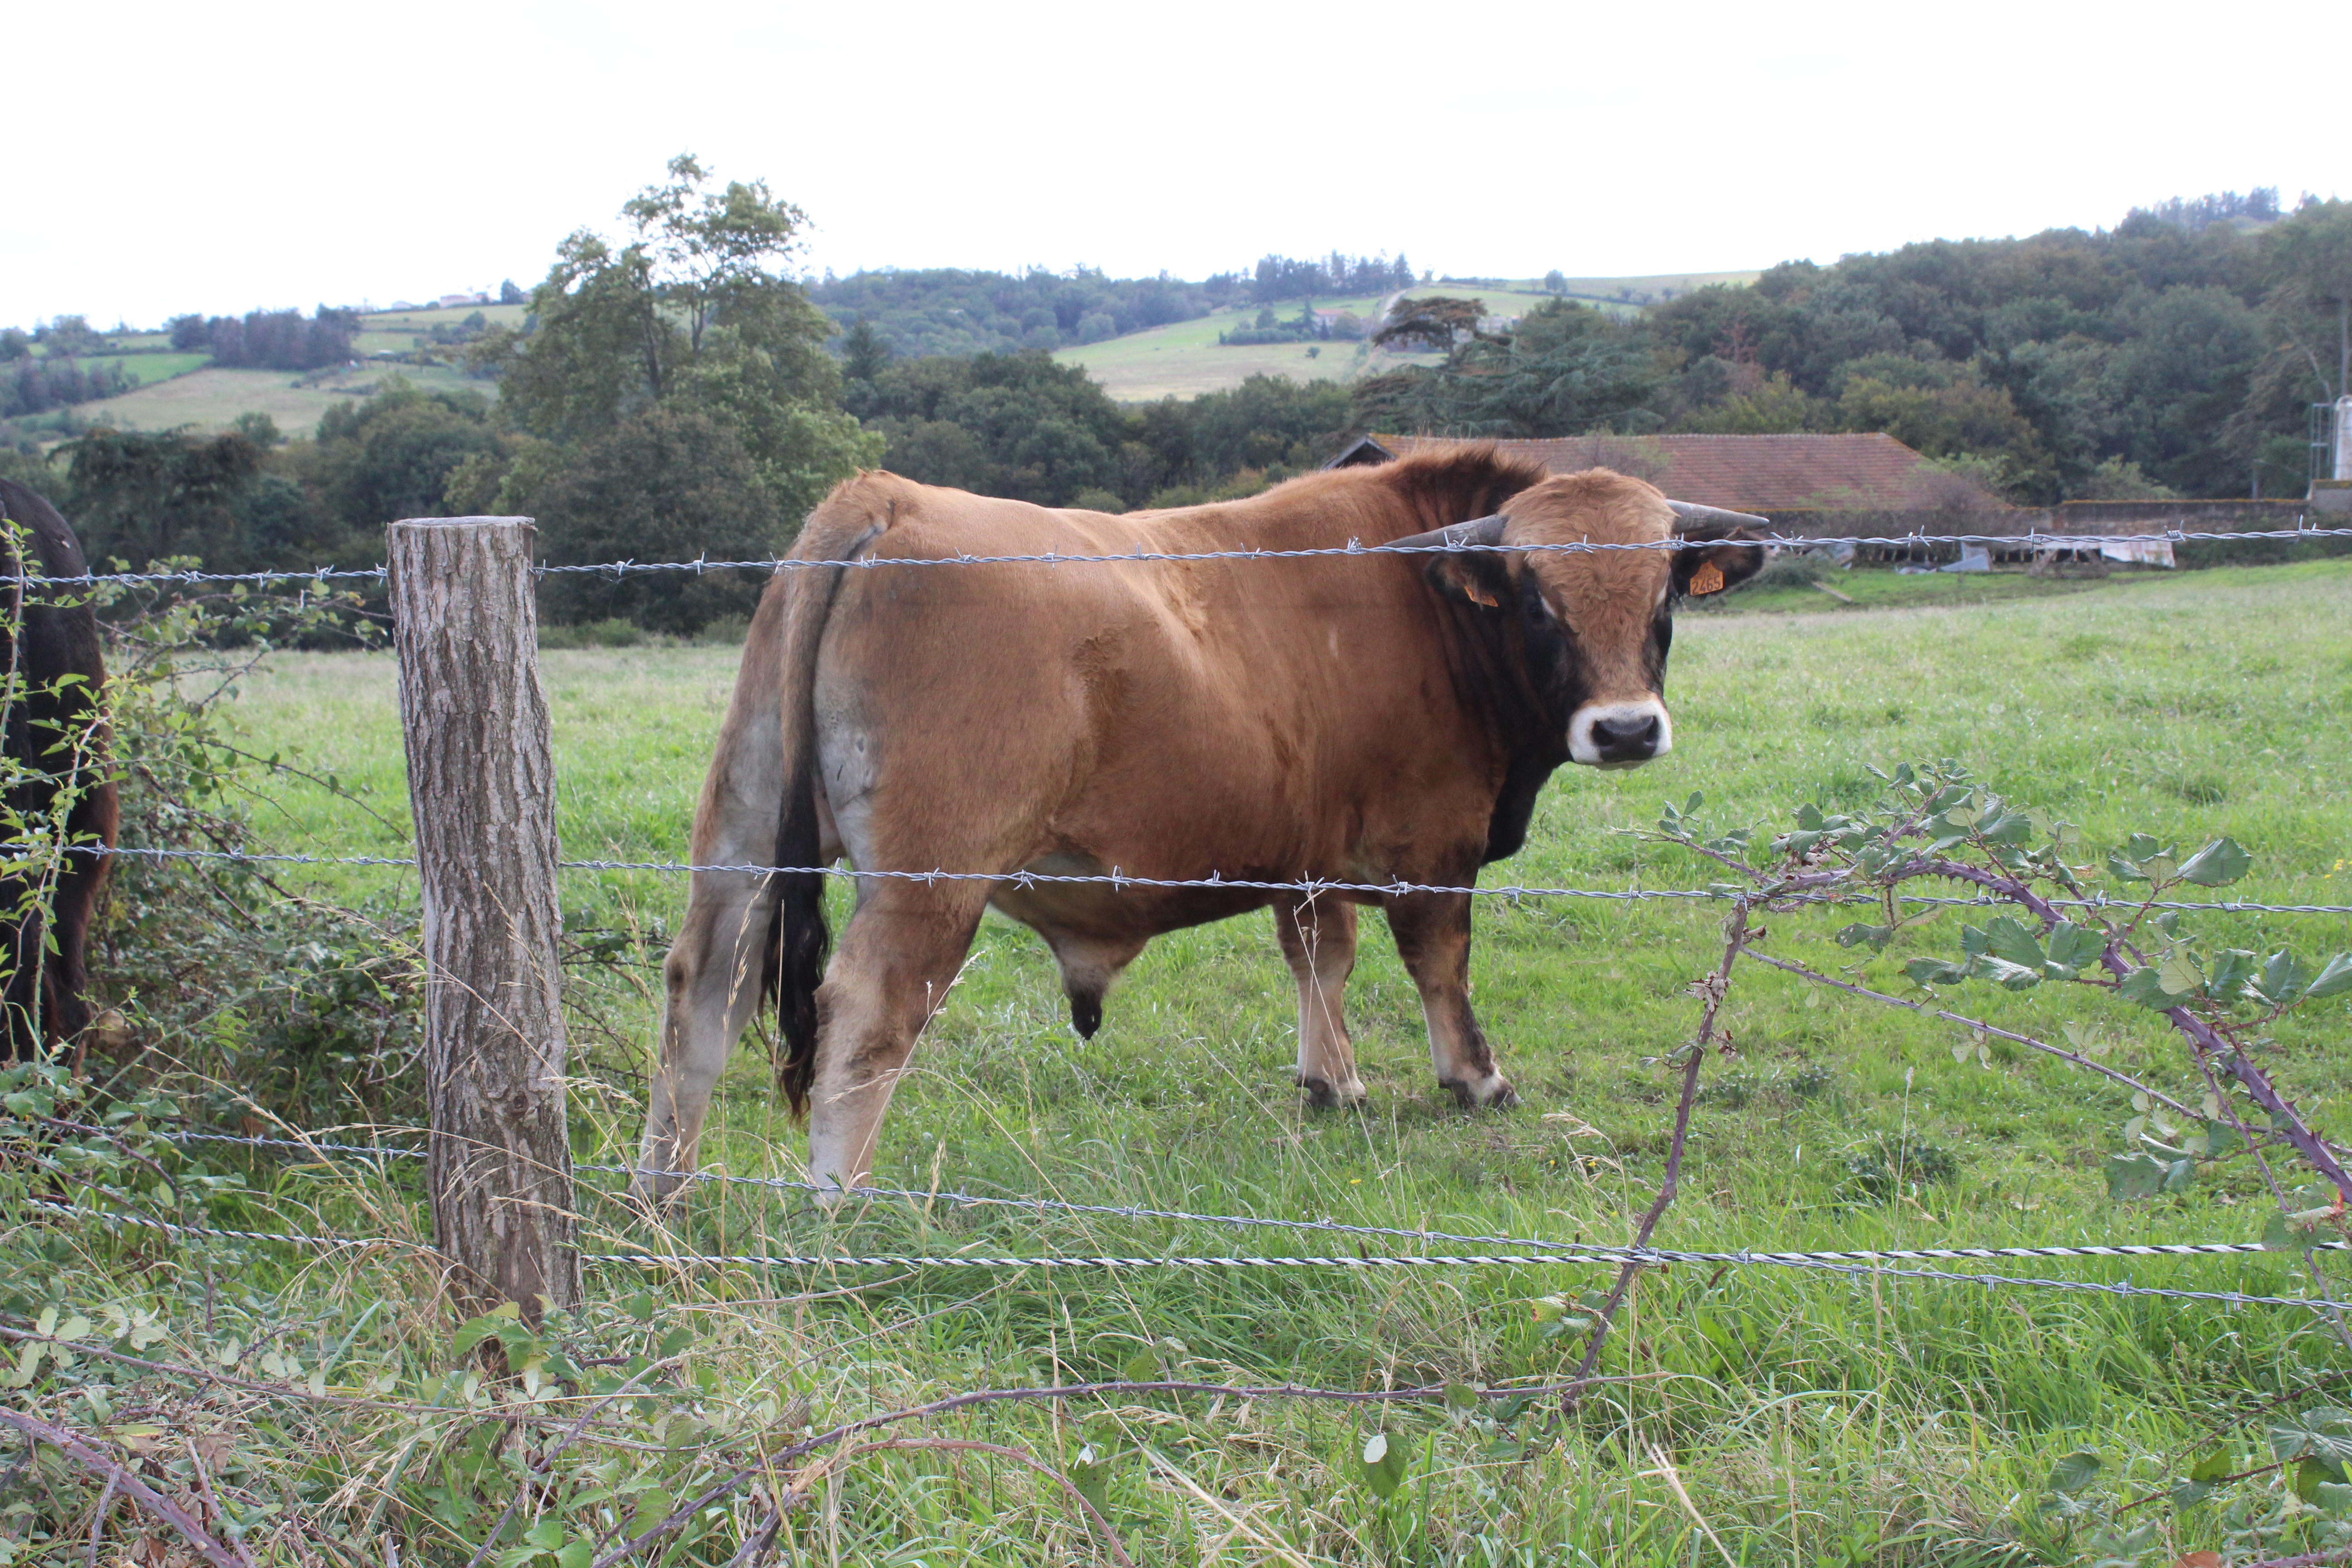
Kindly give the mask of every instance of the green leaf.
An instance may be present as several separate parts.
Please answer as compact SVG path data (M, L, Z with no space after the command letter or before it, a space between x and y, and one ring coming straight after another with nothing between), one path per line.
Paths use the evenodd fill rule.
M2097 961L2104 950L2103 932L2063 921L2052 931L2047 940L2047 963L2054 977L2069 978L2083 967Z
M651 1292L641 1290L625 1299L621 1304L623 1310L628 1316L640 1324L649 1323L655 1314L656 1301Z
M2181 998L2166 990L2161 972L2154 966L2145 966L2131 972L2119 983L2116 994L2123 999L2157 1011L2164 1011L2177 1005Z
M2146 1152L2111 1155L2105 1162L2105 1168L2110 1198L2116 1201L2131 1201L2153 1197L2165 1190L2171 1173L2169 1163Z
M2184 951L2177 950L2166 955L2158 967L2159 978L2166 992L2176 997L2193 995L2203 987L2205 977L2192 959Z
M1408 1467L1403 1446L1392 1440L1384 1433L1376 1433L1365 1441L1361 1452L1362 1479L1369 1489L1384 1500L1394 1495L1406 1479Z
M2106 862L2109 874L2117 880L2130 882L2145 882L2150 879L2137 866L2119 853L2111 853Z
M1991 980L2008 990L2018 991L2032 988L2043 980L2043 972L2039 963L2029 966L1989 953L1978 957L1970 967L1970 973L1979 977Z
M2063 1457L2053 1468L2048 1483L2051 1490L2068 1497L2078 1494L2091 1484L2104 1466L2097 1453L2079 1449Z
M1156 1345L1147 1344L1138 1348L1122 1365L1122 1375L1125 1381L1135 1383L1150 1383L1164 1381L1165 1372L1160 1352Z
M2180 866L2179 875L2182 880L2202 887L2220 887L2237 881L2249 871L2253 861L2251 854L2231 838L2224 837L2204 846Z
M2161 1185L2161 1191L2168 1194L2178 1193L2188 1189L2194 1180L2194 1160L2184 1158L2168 1163Z
M520 1307L516 1303L507 1302L488 1312L469 1319L457 1329L452 1339L452 1355L462 1356L469 1352L485 1339L500 1333L505 1328L519 1323Z
M2326 1513L2334 1518L2342 1519L2352 1513L2352 1486L2339 1482L2328 1481L2316 1484L2312 1500Z
M524 1533L523 1540L531 1545L544 1551L555 1551L564 1543L564 1530L562 1517L551 1513L543 1516Z
M2205 983L2205 988L2209 994L2223 998L2237 994L2251 982L2256 972L2256 954L2243 950L2225 950L2215 956L2211 971Z
M2294 1468L2293 1485L2297 1497L2306 1502L2315 1502L2319 1487L2336 1479L2332 1468L2324 1460L2315 1456L2304 1458Z
M2259 1000L2273 1005L2283 1005L2303 994L2312 979L2310 973L2296 956L2289 951L2282 950L2266 959L2259 978L2250 984L2249 991Z
M1857 923L1842 928L1835 935L1835 940L1843 946L1850 948L1865 945L1875 951L1883 949L1893 934L1893 928L1889 926Z
M1465 1383L1454 1383L1445 1385L1444 1396L1445 1405L1449 1410L1465 1414L1476 1410L1481 1403L1477 1388Z
M1988 844L2016 845L2027 842L2035 837L2035 826L2029 814L2009 811L1982 829L1981 836Z
M2169 1497L2176 1510L2184 1510L2196 1507L2209 1499L2214 1489L2210 1485L2191 1480L2177 1484L2170 1490Z
M2189 1469L2189 1479L2195 1482L2210 1484L2232 1473L2239 1468L2227 1451L2217 1449L2200 1458Z
M2325 999L2352 989L2352 953L2340 953L2329 959L2319 973L2303 992L2304 999Z
M2013 917L2004 915L1990 920L1985 928L1986 952L2011 965L2038 971L2046 959L2042 948L2032 931Z
M2233 1127L2229 1123L2209 1119L2204 1124L2203 1139L2204 1146L2203 1152L2210 1157L2224 1153L2241 1145L2242 1140Z
M557 1555L557 1568L591 1568L595 1556L593 1538L584 1536L576 1536L565 1543Z
M1968 978L1968 971L1962 966L1945 960L1931 958L1915 958L1906 963L1905 974L1914 983L1921 985L1957 984Z
M1076 1489L1097 1512L1107 1516L1108 1511L1108 1490L1111 1467L1109 1454L1089 1443L1080 1448L1069 1469L1070 1478Z

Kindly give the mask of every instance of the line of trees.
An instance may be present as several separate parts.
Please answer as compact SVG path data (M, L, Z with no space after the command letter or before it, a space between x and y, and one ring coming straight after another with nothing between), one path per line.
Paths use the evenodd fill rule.
M1927 242L1824 265L1792 261L1770 269L1751 288L1703 288L1622 321L1561 299L1538 306L1509 333L1479 332L1477 301L1447 297L1416 300L1382 334L1445 350L1444 364L1395 371L1358 383L1353 416L1361 427L1496 437L1675 430L1729 433L1883 430L2021 502L2118 495L2300 493L2306 479L2305 405L2336 397L2352 369L2352 203L2310 200L2273 223L2274 191L2137 209L2112 231L2053 230L2023 239Z
M863 271L840 279L829 276L810 289L809 296L842 332L864 320L896 353L908 356L1012 352L1087 343L1205 315L1216 302L1208 287L1169 276L1118 280L1082 266L1064 274L1034 268L1018 274L947 268Z
M1162 273L1149 279L1111 279L1098 269L1080 266L1061 274L1036 268L1017 274L948 268L862 271L843 279L828 275L809 288L809 296L843 333L863 320L897 355L908 357L1045 350L1087 343L1202 316L1218 308L1328 297L1385 294L1412 286L1414 275L1404 255L1351 256L1336 249L1324 258L1297 258L1269 253L1249 272L1224 272L1194 283Z
M169 319L165 329L174 350L209 353L217 367L310 371L352 359L353 342L360 329L357 310L320 305L308 320L296 310L254 310L242 317L182 315Z

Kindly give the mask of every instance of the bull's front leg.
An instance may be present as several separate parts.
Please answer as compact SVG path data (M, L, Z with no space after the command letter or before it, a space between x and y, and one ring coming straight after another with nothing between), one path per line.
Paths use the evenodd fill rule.
M1499 1071L1491 1050L1475 1020L1470 1002L1468 974L1472 896L1466 893L1414 893L1389 900L1385 910L1402 960L1418 989L1429 1037L1433 1061L1440 1086L1452 1089L1464 1109L1515 1103L1516 1092Z

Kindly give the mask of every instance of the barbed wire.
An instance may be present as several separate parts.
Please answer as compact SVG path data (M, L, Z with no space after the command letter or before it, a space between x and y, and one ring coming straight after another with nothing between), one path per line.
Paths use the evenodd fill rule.
M2110 1295L2297 1308L2314 1311L2352 1310L2352 1303L2322 1297L2295 1297L1990 1274L1966 1274L1839 1261L1838 1255L1682 1252L1669 1249L1594 1247L1583 1253L1390 1255L1340 1254L1160 1256L1107 1255L814 1254L581 1253L582 1264L720 1268L877 1268L897 1271L967 1268L989 1270L1160 1269L1254 1272L1326 1268L1361 1272L1419 1268L1546 1268L1570 1263L1767 1265L1803 1268L1856 1277L1893 1278L1991 1288L2017 1287ZM425 1250L425 1244L396 1237L350 1237L186 1225L149 1216L68 1205L38 1205L35 1211L164 1232L175 1237L268 1243L323 1250L394 1248Z
M770 876L822 876L843 879L877 879L924 882L969 881L1003 882L1022 889L1042 885L1087 884L1151 889L1212 889L1378 894L1463 894L1514 900L1563 898L1612 901L1671 900L1727 900L1743 894L1729 888L1602 889L1507 884L1490 887L1407 882L1360 882L1307 878L1290 881L1212 876L1193 879L1147 878L1114 870L1105 873L1046 873L1020 869L994 872L864 870L845 867L790 867L756 864L566 859L557 861L559 870ZM415 857L318 856L297 853L80 845L64 847L68 853L226 862L415 868ZM2096 909L2153 909L2189 911L2332 915L2352 914L2352 905L2279 904L2237 900L2122 900L2095 893L2091 899L2047 899L2053 907ZM2003 906L2009 901L1990 896L1960 897L1902 894L1902 902L1961 908ZM1773 901L1825 904L1876 902L1801 891Z
M661 1173L642 1167L585 1163L573 1165L574 1172L627 1176L671 1176L677 1179L835 1195L847 1199L896 1199L960 1207L991 1207L1367 1237L1464 1245L1532 1247L1560 1258L1621 1262L1630 1258L1672 1262L1806 1265L1813 1263L2116 1258L2171 1258L2259 1255L2273 1250L2258 1242L2049 1244L2033 1246L1812 1250L1741 1248L1726 1251L1669 1251L1502 1235L1372 1226L1329 1220L1229 1215L1127 1205L1085 1204L1041 1196L993 1196L953 1191L861 1185L846 1189L789 1178L698 1172ZM197 1131L170 1131L163 1136L179 1140L418 1159L425 1151L384 1145L349 1145L309 1140L264 1138ZM2332 1241L2314 1244L2314 1250L2352 1250L2352 1244Z
M1154 563L1480 552L1510 553L1575 553L1708 548L1722 542L1669 538L1655 541L1503 543L1363 544L1352 540L1342 545L1283 549L1248 548L1212 551L1137 551L1106 553L1045 552L907 557L859 557L845 560L776 557L745 559L534 564L535 575L629 575L653 573L767 572L917 566L1018 564L1066 565ZM1805 550L1858 546L1913 548L1975 544L2038 550L2079 549L2150 542L2187 543L2352 538L2352 528L2300 528L2273 530L2197 531L2179 529L2118 534L2001 533L1801 537L1773 534L1738 542L1777 549ZM214 574L194 570L68 575L0 574L0 584L31 586L296 583L384 580L389 567L378 566Z

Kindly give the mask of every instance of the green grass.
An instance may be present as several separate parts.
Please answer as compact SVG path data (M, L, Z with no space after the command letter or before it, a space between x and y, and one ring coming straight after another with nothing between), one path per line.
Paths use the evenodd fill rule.
M520 327L529 310L524 304L488 304L420 309L404 311L374 311L361 317L362 332L383 332L411 334L425 332L436 325L457 326L478 311L492 323Z
M91 423L134 429L163 430L184 426L205 431L225 428L239 415L252 410L268 414L287 435L310 435L327 409L346 403L381 384L391 374L399 374L422 389L490 392L491 384L470 380L451 368L399 366L390 371L371 365L311 382L309 377L283 371L201 368L110 398L76 406L75 414Z
M79 362L87 369L94 369L101 364L121 366L142 387L185 374L209 364L211 355L199 353L136 352L89 357Z
M2210 1414L2352 1363L2298 1311L1741 1269L1648 1276L1605 1364L1643 1381L1611 1387L1561 1437L1507 1462L1428 1409L1386 1418L1414 1460L1387 1536L1347 1458L1376 1417L1333 1407L1123 1400L1108 1501L1139 1562L1721 1563L1692 1510L1740 1563L2061 1563L2084 1547L2032 1508L2056 1455L2098 1449L2126 1496L2176 1475L2158 1458ZM1695 1026L1687 987L1719 952L1719 909L1678 903L1496 902L1480 909L1474 973L1481 1016L1526 1100L1510 1112L1465 1117L1432 1083L1413 993L1371 916L1349 1007L1372 1104L1362 1117L1306 1114L1287 1080L1293 992L1263 915L1160 939L1111 995L1102 1036L1077 1042L1038 939L992 918L890 1112L876 1176L893 1184L1567 1238L1622 1240L1661 1173L1672 1086L1660 1062ZM1638 773L1564 771L1544 793L1528 850L1488 879L1606 889L1703 884L1688 858L1623 836L1695 789L1717 826L1780 822L1798 802L1864 799L1873 765L1944 755L2082 826L2093 847L2140 828L2190 843L2226 831L2256 853L2247 898L2352 903L2352 562L2067 584L2065 595L1906 607L1685 616L1672 669L1677 749ZM1710 1063L1682 1197L1657 1237L1665 1247L1799 1248L2250 1237L2261 1228L2258 1180L2242 1165L2187 1194L2127 1206L2106 1200L2098 1169L2130 1108L2104 1084L2033 1057L1956 1060L1957 1029L1746 973L1727 1006L1738 1055ZM1557 1377L1568 1352L1538 1336L1528 1302L1604 1283L1603 1269L1570 1266L1397 1275L966 1275L852 1277L660 1275L654 1285L705 1338L695 1357L740 1411L803 1393L824 1421L986 1384L1112 1374L1141 1341L1180 1339L1184 1374L1349 1385ZM734 661L719 648L647 647L546 654L566 855L678 858ZM1062 1501L1009 1468L902 1454L858 1460L835 1504L797 1522L793 1547L818 1561L1070 1562L1087 1550ZM886 1205L824 1223L780 1193L699 1193L679 1232L691 1248L1284 1251L1335 1239L1195 1226ZM685 889L650 873L569 878L567 925L638 932L635 962L571 976L581 1154L612 1160L628 1150L659 978L648 969ZM336 774L404 823L392 664L380 655L286 656L239 699L254 745ZM235 1321L339 1321L361 1300L390 1300L401 1326L367 1340L350 1376L419 1367L436 1339L426 1271L392 1259L327 1260L297 1276L256 1256ZM2108 1060L2180 1089L2187 1075L2147 1015L2075 997L1969 993L2000 1025L2043 1031L2070 1017L2114 1046ZM800 1144L747 1048L722 1084L705 1163L737 1173L792 1173ZM2271 1293L2294 1286L2287 1262L2267 1256L2175 1262L2049 1261L2009 1272ZM339 854L395 850L404 837L321 793L290 785L267 832L278 847ZM2292 1077L2340 1138L2335 1088L2352 1069L2352 1031L2340 1001L2280 1029ZM279 1170L278 1195L350 1230L421 1232L412 1188L394 1194ZM920 1429L1069 1458L1087 1407L969 1413ZM1853 1189L1848 1154L1882 1136L1948 1152L1955 1174L1873 1203ZM2344 920L2206 917L2251 948L2352 946ZM1826 915L1776 918L1771 949L1822 965L1855 965ZM1906 956L1958 946L1954 915L1856 967L1890 988ZM585 1200L599 1241L646 1234L606 1199ZM2213 1544L2211 1510L2165 1538L2168 1552ZM605 1271L590 1278L600 1300L636 1285Z

